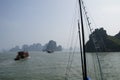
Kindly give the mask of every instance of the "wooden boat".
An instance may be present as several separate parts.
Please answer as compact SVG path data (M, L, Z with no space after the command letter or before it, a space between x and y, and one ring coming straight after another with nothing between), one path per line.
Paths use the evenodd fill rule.
M55 51L51 50L47 50L47 53L53 53Z
M27 58L28 56L29 58L29 53L24 51L20 51L20 53L19 51L15 59L13 60L18 60Z

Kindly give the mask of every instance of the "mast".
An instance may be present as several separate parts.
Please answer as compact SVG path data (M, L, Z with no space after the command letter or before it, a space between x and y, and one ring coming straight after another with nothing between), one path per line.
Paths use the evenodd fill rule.
M80 28L79 19L78 21L78 30L79 38L79 42L80 48L81 58L82 70L83 80L85 80L84 71L84 67L83 63L84 63L83 57L82 44L81 39Z
M83 80L87 80L87 72L86 63L86 59L85 46L85 42L84 29L83 20L82 7L81 0L79 0L79 4L80 14L81 28L81 32L82 36L81 39L82 37L82 46L81 44L82 48L82 54L84 55L81 56L83 60L83 65L82 63L83 69ZM80 36L80 32L79 30L79 34Z

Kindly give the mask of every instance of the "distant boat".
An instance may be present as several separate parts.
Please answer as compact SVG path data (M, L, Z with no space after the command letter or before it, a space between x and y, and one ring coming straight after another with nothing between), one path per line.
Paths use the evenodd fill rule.
M53 53L55 51L51 50L47 50L47 53Z
M28 57L29 57L29 53L24 51L20 51L20 53L19 51L15 59L13 60L19 60L24 59Z

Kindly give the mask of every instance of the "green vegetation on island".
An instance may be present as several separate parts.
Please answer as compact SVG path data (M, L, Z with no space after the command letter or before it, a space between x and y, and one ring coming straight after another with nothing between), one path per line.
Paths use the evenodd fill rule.
M89 36L89 40L86 44L86 51L89 52L97 52L95 51L100 52L119 52L120 50L120 32L114 36L111 36L106 33L106 32L107 31L102 28L98 29L94 29L96 30ZM97 44L98 44L100 50L96 50L96 48L94 46L93 39L93 35L95 39Z

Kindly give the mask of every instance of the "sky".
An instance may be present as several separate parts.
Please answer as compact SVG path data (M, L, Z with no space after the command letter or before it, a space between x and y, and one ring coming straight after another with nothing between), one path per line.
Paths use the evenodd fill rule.
M5 49L9 49L16 46L16 45L20 46L24 44L28 44L29 45L35 43L40 43L44 45L46 43L50 40L54 40L59 44L60 44L65 47L67 44L69 40L68 39L71 29L72 26L77 27L76 25L78 17L78 1L76 0L0 0L0 50ZM120 0L84 0L84 4L86 5L86 8L91 19L91 23L93 23L93 25L99 28L99 27L103 27L107 32L108 34L113 36L113 35L117 34L120 30L120 5Z

